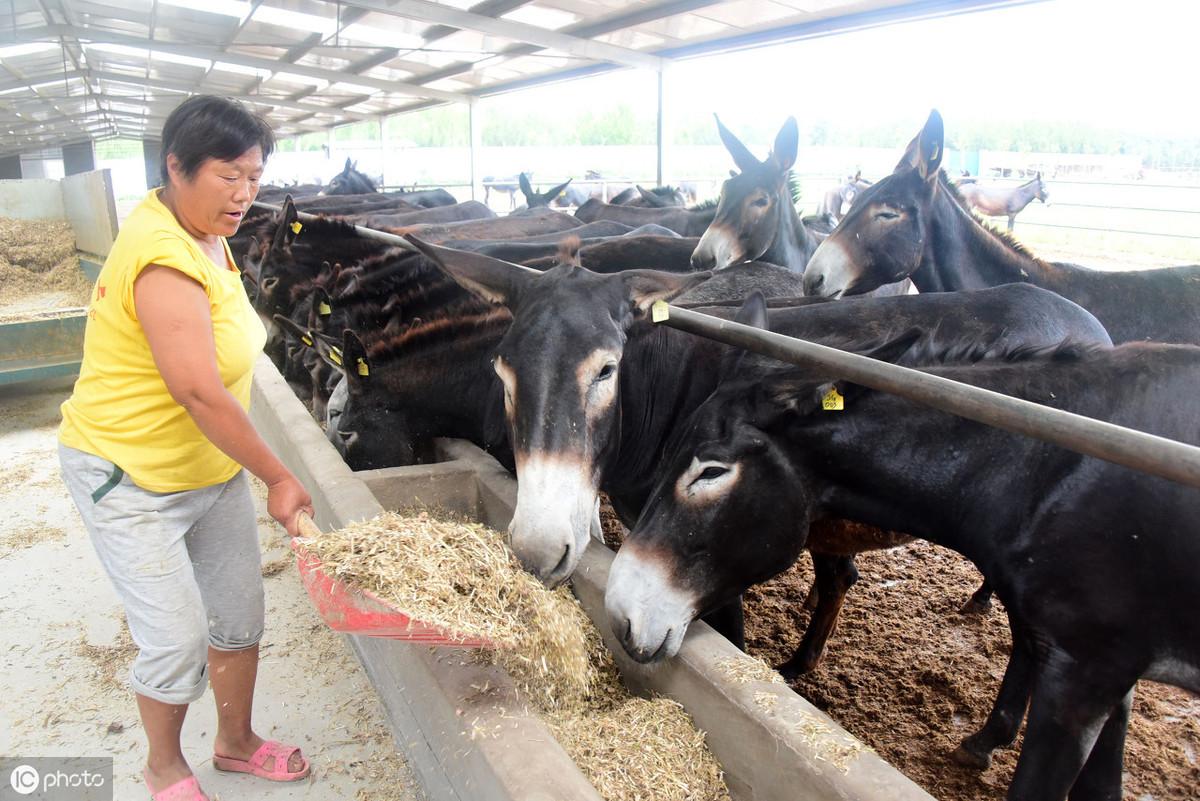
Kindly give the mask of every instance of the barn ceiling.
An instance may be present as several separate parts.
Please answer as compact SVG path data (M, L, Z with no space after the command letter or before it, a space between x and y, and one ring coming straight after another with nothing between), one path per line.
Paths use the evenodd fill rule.
M285 136L447 103L460 103L537 84L625 68L656 70L676 59L864 28L909 19L960 13L1039 0L471 0L124 0L9 0L0 7L0 155L86 140L118 137L156 138L167 114L189 94L206 93L235 97L252 105Z

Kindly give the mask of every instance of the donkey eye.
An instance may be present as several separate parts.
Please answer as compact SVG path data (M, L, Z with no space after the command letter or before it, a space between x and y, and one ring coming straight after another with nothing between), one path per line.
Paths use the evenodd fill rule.
M711 480L719 477L729 472L727 467L715 465L710 465L703 470L697 477L696 481L705 480Z
M766 207L769 203L768 197L761 196L752 201L752 205L756 207Z
M595 378L595 382L599 382L604 381L612 377L616 371L616 364L609 363L604 365Z
M875 219L890 220L898 219L900 215L898 213L890 211L880 211L875 214Z

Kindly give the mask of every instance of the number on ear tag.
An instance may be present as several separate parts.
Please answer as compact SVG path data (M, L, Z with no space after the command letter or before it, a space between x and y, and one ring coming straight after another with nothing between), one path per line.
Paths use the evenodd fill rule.
M658 300L652 306L652 322L656 323L660 323L669 319L669 306L666 301Z
M836 387L831 387L827 393L822 397L822 409L826 411L840 411L844 409L844 398L838 391Z

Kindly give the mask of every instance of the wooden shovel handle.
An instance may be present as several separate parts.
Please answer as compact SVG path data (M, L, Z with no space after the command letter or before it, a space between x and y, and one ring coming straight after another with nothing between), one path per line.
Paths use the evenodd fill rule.
M322 533L313 520L306 512L302 511L298 513L297 522L297 528L300 537L319 537Z

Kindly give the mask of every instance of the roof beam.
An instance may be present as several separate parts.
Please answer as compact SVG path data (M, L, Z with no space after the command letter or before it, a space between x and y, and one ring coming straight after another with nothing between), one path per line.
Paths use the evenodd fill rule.
M665 0L656 4L640 6L635 11L621 12L596 20L583 20L563 28L560 32L579 37L594 37L678 14L686 13L717 4L723 0ZM424 84L470 72L475 66L472 62L463 61L455 63L420 77L419 83ZM499 56L512 57L537 53L539 48L527 45L516 45L500 51ZM417 108L428 108L432 103L409 104ZM580 68L569 68L569 72Z
M340 0L343 4L384 14L440 24L483 33L560 51L579 58L608 62L630 67L658 70L664 66L664 59L654 55L538 27L533 25L472 13L425 0L399 0L389 3L384 0Z
M61 36L70 36L86 42L116 44L154 51L211 60L216 60L248 67L276 71L281 69L281 61L225 51L217 47L173 43L104 31L86 26L48 25L18 36L0 34L0 42L52 41ZM464 95L430 88L407 82L384 80L327 69L289 63L281 70L333 83L348 81L391 93L438 99L447 102L467 102Z
M312 104L305 104L261 94L230 95L236 99L308 114L324 113L341 116L357 120L372 120L379 116L343 110L337 107L328 107ZM197 89L195 85L182 82L157 79L146 79L98 70L91 70L90 76L95 79L138 86L167 89Z

